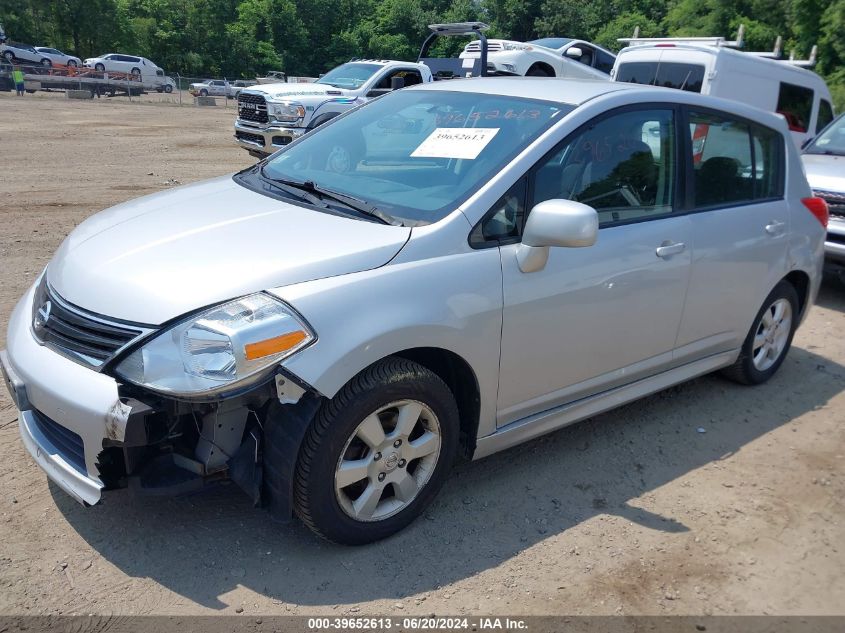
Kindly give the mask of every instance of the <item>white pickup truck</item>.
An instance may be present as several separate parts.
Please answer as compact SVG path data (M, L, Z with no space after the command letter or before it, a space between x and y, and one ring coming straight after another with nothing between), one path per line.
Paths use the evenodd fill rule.
M236 142L252 155L260 158L270 154L316 127L353 107L397 88L434 81L429 67L422 63L382 60L356 60L338 66L313 83L288 83L262 84L243 89L238 95L238 116L234 124Z

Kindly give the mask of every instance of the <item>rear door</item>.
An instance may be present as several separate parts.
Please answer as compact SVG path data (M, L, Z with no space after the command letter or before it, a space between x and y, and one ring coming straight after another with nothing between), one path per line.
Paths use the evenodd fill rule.
M784 137L778 132L749 121L720 112L697 109L686 112L686 159L690 185L687 203L692 210L693 257L689 287L677 343L676 360L686 361L737 348L741 345L762 302L773 287L787 272L787 237L789 229L788 207L784 197Z

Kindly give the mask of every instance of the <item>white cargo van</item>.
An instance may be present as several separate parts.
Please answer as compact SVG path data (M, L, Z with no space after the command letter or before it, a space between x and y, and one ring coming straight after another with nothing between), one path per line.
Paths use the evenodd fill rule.
M741 52L730 47L742 42L726 42L721 38L675 38L641 39L632 38L625 41L631 44L619 53L611 73L613 81L670 87L738 101L780 114L785 118L794 139L799 146L822 130L834 117L831 95L823 79L815 73L801 66L811 65L813 61L778 60L771 58L774 54Z

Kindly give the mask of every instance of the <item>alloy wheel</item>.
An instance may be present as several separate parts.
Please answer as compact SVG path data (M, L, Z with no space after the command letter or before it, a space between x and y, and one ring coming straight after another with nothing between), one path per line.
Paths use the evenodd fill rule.
M755 368L760 371L766 371L779 359L787 345L792 327L792 306L787 299L779 298L770 305L763 314L758 324L752 348L752 358Z
M431 478L439 458L442 442L439 421L431 409L422 403L414 400L401 400L387 405L368 415L348 439L338 461L335 474L335 490L337 500L344 513L357 521L368 522L383 520L398 513L412 503Z

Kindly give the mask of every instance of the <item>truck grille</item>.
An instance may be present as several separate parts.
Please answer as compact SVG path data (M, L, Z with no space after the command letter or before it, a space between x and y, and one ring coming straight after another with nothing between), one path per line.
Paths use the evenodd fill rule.
M813 193L827 202L831 216L837 216L845 220L845 193L817 190Z
M473 41L466 45L464 51L472 53L470 52L480 53L481 49L481 45L479 41ZM502 44L497 42L492 42L488 41L488 47L487 45L488 52L501 51L502 49Z
M238 96L238 117L243 120L261 123L268 123L267 107L266 102L263 96L250 94L244 94L242 91Z
M264 139L262 135L245 132L238 130L235 137L249 143L255 144L263 148L264 144Z
M83 474L87 473L85 462L83 441L78 434L62 426L35 409L32 413L35 425L42 434L57 451L62 458Z
M57 352L75 361L93 368L98 368L129 344L140 337L153 331L149 328L110 321L86 312L67 303L50 288L44 279L36 292L32 314L33 332L40 342Z

